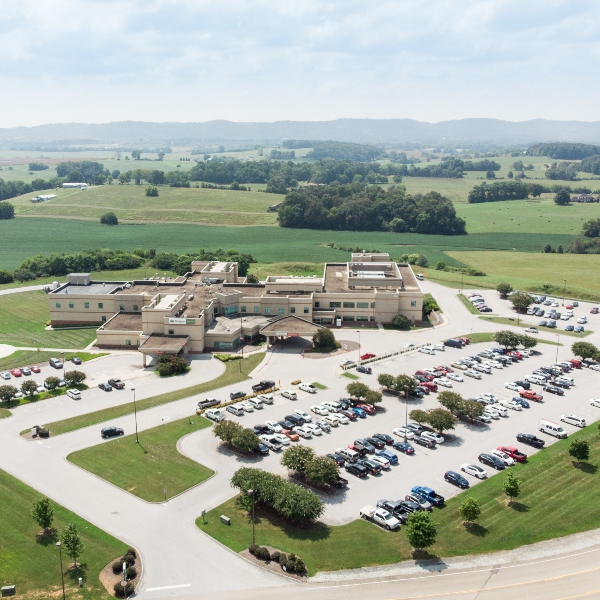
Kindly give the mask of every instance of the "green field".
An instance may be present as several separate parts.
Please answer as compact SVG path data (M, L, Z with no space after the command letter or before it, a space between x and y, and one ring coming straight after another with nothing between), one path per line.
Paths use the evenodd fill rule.
M225 372L218 377L207 382L169 392L148 398L137 400L137 412L143 410L185 398L193 395L207 392L248 379L248 374L258 366L264 357L264 353L258 352L250 355L242 361L232 361L225 363ZM60 421L50 423L46 426L54 436L101 423L111 419L134 413L134 406L132 402L127 404L111 407ZM189 407L191 412L194 407Z
M42 497L39 493L0 469L0 519L2 523L2 533L0 537L0 581L2 585L15 584L19 598L30 600L45 598L60 598L62 593L58 551L55 545L57 537L36 538L39 528L34 522L30 514L32 503ZM110 598L99 579L99 574L105 565L123 555L127 549L126 545L63 507L53 502L55 514L54 527L59 533L69 524L76 524L84 545L84 552L80 558L81 564L77 569L67 569L69 559L63 554L66 594L68 598L78 598L84 600L102 600ZM83 576L83 588L79 588L77 579Z
M50 358L56 357L60 358L60 354L55 351L18 350L8 356L0 359L0 370L7 370L24 366L28 366L45 362L50 360ZM65 354L65 360L68 361L74 356L81 358L84 362L90 360L107 355L107 353L97 353L75 352ZM75 365L67 365L66 367L69 371L71 368L76 369ZM14 383L20 383L19 381L13 380Z
M10 294L0 296L0 344L9 344L21 347L50 348L82 349L89 345L96 337L96 329L76 329L57 331L49 331L45 329L46 323L50 318L48 299L44 291L28 291L20 293Z
M176 447L177 441L183 436L213 425L208 419L200 416L194 416L171 422L140 432L138 445L133 434L81 450L68 455L68 460L136 496L149 502L158 502L169 499L202 482L214 474L212 470L180 454Z
M524 545L600 527L600 437L595 423L565 440L556 443L533 456L526 464L518 464L510 468L523 482L521 495L512 507L508 507L502 489L505 472L496 475L451 499L444 508L432 513L438 526L438 540L429 550L431 555L446 557L508 550ZM343 526L326 526L321 524L311 529L299 529L258 508L256 512L256 542L296 554L305 560L310 576L317 572L395 563L413 558L403 530L391 533L360 519ZM251 524L245 512L239 509L235 498L208 512L205 518L208 524L203 525L201 516L196 522L197 526L236 552L248 547L252 539ZM458 514L458 507L467 496L475 497L481 505L482 515L474 527L467 530ZM580 468L574 467L568 454L568 446L575 437L587 439L590 444L591 460ZM225 526L219 520L220 515L231 517L231 526Z

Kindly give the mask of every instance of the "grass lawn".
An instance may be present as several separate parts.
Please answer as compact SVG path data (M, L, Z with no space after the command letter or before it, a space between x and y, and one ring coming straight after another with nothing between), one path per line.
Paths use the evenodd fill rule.
M20 293L9 294L0 296L0 344L9 344L20 347L53 348L86 348L96 337L96 329L73 329L58 331L49 331L45 329L46 323L50 318L48 299L46 293L42 291L28 291Z
M324 390L328 389L328 387L318 382L313 382L312 385L318 389Z
M4 408L0 408L0 419L7 418L11 416L12 416L12 414L9 409Z
M342 376L346 377L353 380L358 380L359 378L360 377L348 371L345 371Z
M135 435L129 435L72 453L66 458L71 462L93 473L128 492L150 502L159 502L172 497L204 481L215 473L212 470L180 454L175 446L181 437L212 425L211 421L201 416L195 416L168 423L139 433L140 444L135 443Z
M206 392L238 382L246 380L249 373L264 359L264 353L254 353L241 361L237 360L225 363L225 372L215 379L199 384L137 401L137 411L144 410L194 395ZM104 409L60 421L49 423L46 427L51 431L51 435L55 436L85 427L101 423L107 420L134 413L133 401L130 403Z
M50 358L56 357L60 358L60 353L55 351L18 350L6 357L0 359L0 370L5 370L13 368L38 364L49 361ZM76 353L65 353L65 360L68 361L75 355L85 362L100 357L105 356L109 353L96 353L78 352ZM70 364L66 364L66 370L76 370L78 365ZM23 381L13 380L12 385L18 384L18 388Z
M443 509L434 511L433 515L438 527L437 542L429 550L432 555L444 557L508 550L523 545L600 527L600 437L596 423L533 456L526 464L518 464L510 469L522 480L521 496L510 508L502 491L505 472L496 475L451 499ZM402 527L398 532L388 532L360 519L343 526L327 526L319 523L312 529L299 529L258 508L256 512L256 542L300 555L306 563L310 576L317 572L393 563L413 558ZM248 547L251 541L251 524L246 513L239 509L234 498L207 513L205 526L201 517L195 522L198 527L236 552ZM482 509L482 514L477 524L469 529L465 528L458 513L459 506L468 495L477 499ZM591 461L580 468L574 467L567 452L572 439L582 437L590 442ZM231 526L224 526L218 519L223 514L231 518Z
M515 326L526 328L533 326L537 327L539 330L559 336L566 335L572 337L582 338L590 335L594 332L589 330L582 333L577 333L563 330L544 327L540 327L537 325L531 325L515 318L499 317L495 317L479 316L480 319L500 324ZM547 342L551 344L556 342ZM537 340L541 342L543 340Z
M471 344L490 342L494 341L493 337L493 333L482 332L480 333L473 333L469 334L468 338L469 338Z
M481 314L475 307L468 299L467 297L462 294L459 294L458 297L463 304L471 314L477 314L477 315Z
M2 534L0 538L0 576L2 585L16 584L18 596L25 599L42 598L59 598L62 593L58 551L55 545L57 538L49 536L43 541L36 538L39 528L34 522L30 514L32 503L42 497L39 493L0 469L0 519L2 523ZM109 597L99 579L99 573L106 564L122 555L127 549L126 545L63 507L53 502L55 514L54 527L59 533L69 524L77 524L84 546L84 551L81 557L81 566L76 569L66 569L70 559L63 554L63 564L65 568L66 597L86 600L105 599ZM77 577L83 577L83 589L78 587Z

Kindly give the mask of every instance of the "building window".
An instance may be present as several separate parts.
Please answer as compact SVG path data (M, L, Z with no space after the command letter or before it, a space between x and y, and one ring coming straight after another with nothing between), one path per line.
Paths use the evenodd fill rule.
M371 306L370 306L373 310L375 307L375 302L371 302Z
M374 316L370 316L369 319L369 321L375 321L375 320Z
M258 306L254 306L254 313L260 313L260 307Z
M295 307L291 307L290 309L290 313L293 314L295 314L296 310L296 308Z
M282 315L285 313L285 309L283 308L279 308L279 314Z
M57 307L55 308L61 308L61 304L60 302L56 302L55 306Z
M369 303L367 302L357 302L357 308L363 309L368 308L369 308Z
M244 313L246 312L246 306L241 306L241 312Z
M304 314L308 314L309 312L309 307L304 307L303 312Z
M140 344L140 340L139 337L136 341L136 344L139 348Z
M330 308L341 308L341 302L330 302L329 305Z
M417 303L417 302L413 300L412 302L411 300L411 307L416 307Z
M131 345L131 341L130 339L126 339L125 342L126 346L130 346Z
M124 309L125 311L125 306L124 304L120 304L119 307L119 309L123 311Z
M174 331L173 329L169 329L168 331L168 335L174 335Z
M136 311L140 310L139 309L138 305L136 304L133 305L133 310Z
M237 305L232 306L226 307L223 310L224 314L228 315L237 313L238 311Z
M69 308L72 309L74 308L74 303L69 303Z
M324 317L321 319L321 323L325 325L326 324L331 324L333 323L333 319L332 318Z
M355 303L353 302L343 302L343 308L355 308Z
M269 307L266 307L265 310L265 314L270 314L270 312L271 312Z
M368 316L357 316L356 319L358 321L367 321L369 320Z
M103 303L98 303L98 307L99 309L103 309Z
M347 322L356 320L354 316L344 315L343 317L343 321L347 321Z
M90 305L89 302L84 302L84 307L85 309L89 309Z
M107 318L106 320L106 316L102 316L101 318L102 322L106 322Z
M315 308L320 308L320 302L315 302L314 304Z

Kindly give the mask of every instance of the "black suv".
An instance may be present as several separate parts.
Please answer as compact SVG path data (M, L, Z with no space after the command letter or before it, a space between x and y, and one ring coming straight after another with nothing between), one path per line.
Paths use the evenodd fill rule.
M270 433L270 429L267 425L263 424L258 424L253 427L253 432L257 435L265 434Z
M379 437L368 437L364 439L377 449L382 449L385 447L386 441L383 440ZM389 443L391 444L393 441L392 439Z
M297 415L288 415L284 417L285 420L291 422L296 426L300 426L304 424L305 422L303 418Z
M106 427L101 430L101 437L105 438L124 435L124 431L122 428L114 427Z
M367 476L368 474L367 468L361 465L357 464L346 464L345 469L348 473L355 475L356 477L363 478Z
M269 455L270 451L269 450L264 444L260 443L257 446L252 449L253 450L251 451L260 456L265 456Z
M390 445L394 443L394 439L389 435L387 434L377 433L372 435L372 437L378 439L382 441L386 444Z
M362 465L368 472L369 474L376 475L380 474L382 469L381 465L375 462L365 458L366 459L359 459L356 464L360 466Z
M500 459L495 456L490 454L481 453L478 458L480 462L493 468L497 470L505 470L505 465Z
M275 381L264 380L259 382L259 383L252 386L252 390L256 393L274 388L275 386Z
M416 388L408 393L410 394L408 395L419 398L423 398L424 397L424 393L422 389L420 388Z
M356 367L356 371L361 373L368 374L372 374L372 368L360 365Z
M519 442L538 448L544 447L545 441L539 438L532 434L518 433L516 437Z
M519 386L522 387L526 390L528 390L531 388L531 384L529 382L522 380L518 380L514 382Z
M328 454L325 456L331 459L340 467L344 467L345 463L345 459L340 455L335 453L330 453L332 454Z
M119 379L117 378L114 379L109 379L108 382L113 388L118 389L124 389L126 384Z
M230 393L230 399L232 400L245 397L247 395L242 391L236 391Z

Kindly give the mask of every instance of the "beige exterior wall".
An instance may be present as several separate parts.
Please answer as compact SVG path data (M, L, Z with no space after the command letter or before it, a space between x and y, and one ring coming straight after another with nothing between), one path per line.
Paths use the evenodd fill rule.
M141 331L118 331L99 329L97 332L97 342L98 346L103 348L128 349L135 349L141 344Z

